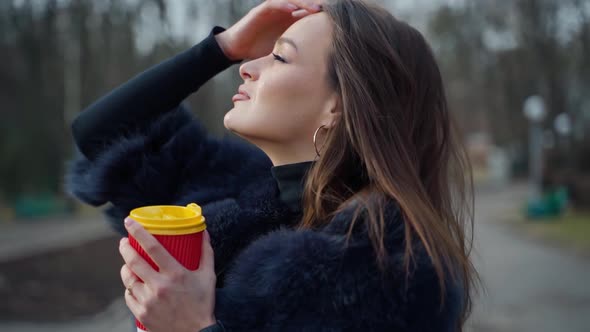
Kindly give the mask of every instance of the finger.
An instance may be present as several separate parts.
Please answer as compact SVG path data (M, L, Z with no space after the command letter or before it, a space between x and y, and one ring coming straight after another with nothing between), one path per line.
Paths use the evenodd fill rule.
M198 270L210 270L214 271L214 251L211 245L211 242L209 234L206 230L204 233L202 244L202 251L201 258Z
M120 272L122 282L125 288L127 288L133 285L137 282L139 281L138 277L128 268L126 264L124 264L121 269Z
M290 3L300 8L305 9L311 12L316 12L321 11L322 7L319 2L320 1L304 0L291 0Z
M280 0L276 0L274 1L270 1L270 5L273 9L277 9L282 11L284 12L291 13L291 12L299 9L300 8L296 5L288 1ZM269 4L268 1L267 4Z
M127 230L135 239L154 262L161 270L174 270L180 268L181 266L173 256L160 244L155 237L148 232L138 223L131 218L127 217L125 220L125 226Z
M119 250L122 257L128 267L133 273L144 281L149 283L157 279L157 273L141 255L129 244L128 238L121 238Z
M123 265L120 272L122 281L127 293L131 293L132 297L136 299L138 303L144 303L147 296L147 292L148 290L143 282L139 280L137 276L126 266L128 265Z
M291 3L285 3L281 5L280 9L285 10L283 11L291 12L299 9L299 7Z
M305 9L301 9L294 11L290 14L294 17L297 18L301 18L309 15L312 14L311 12Z
M135 318L137 318L140 322L145 323L143 320L145 320L146 311L144 307L139 303L137 299L128 292L126 290L124 296L127 307L129 308Z

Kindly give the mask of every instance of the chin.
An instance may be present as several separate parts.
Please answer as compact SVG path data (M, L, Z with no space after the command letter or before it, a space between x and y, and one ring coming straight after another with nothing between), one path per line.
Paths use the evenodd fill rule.
M239 109L233 108L225 114L223 123L225 128L229 131L246 140L255 145L257 145L256 143L260 141L265 141L266 136L264 132L257 123L246 114L244 109Z
M233 108L225 114L223 122L225 128L230 131L234 132L235 131L234 124L235 120L235 116L234 111L235 113L235 108Z
M232 110L225 115L223 124L226 129L234 134L243 138L247 138L243 135L242 130L240 130L239 119L236 118L235 114L232 114L233 110Z

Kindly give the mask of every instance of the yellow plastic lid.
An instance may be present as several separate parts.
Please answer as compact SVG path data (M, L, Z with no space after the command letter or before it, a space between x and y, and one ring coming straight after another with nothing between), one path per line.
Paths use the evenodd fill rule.
M163 235L179 235L190 234L200 232L206 229L205 219L202 215L201 207L194 203L190 203L186 207L180 206L165 205L159 206L147 206L134 209L130 212L130 217L139 223L152 234Z

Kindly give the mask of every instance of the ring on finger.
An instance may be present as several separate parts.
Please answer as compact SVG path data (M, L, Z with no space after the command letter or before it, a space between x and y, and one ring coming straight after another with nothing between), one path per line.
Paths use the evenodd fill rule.
M132 296L133 296L133 293L132 288L137 281L139 279L135 278L134 278L129 285L126 286L126 289L128 293Z

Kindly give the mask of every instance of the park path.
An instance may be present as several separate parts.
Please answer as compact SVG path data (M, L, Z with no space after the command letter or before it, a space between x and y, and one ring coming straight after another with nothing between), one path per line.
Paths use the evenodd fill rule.
M483 189L476 195L475 264L481 275L486 289L485 293L475 299L474 310L466 331L489 332L575 332L590 331L590 259L574 256L568 252L531 239L518 232L502 221L514 215L526 196L526 188L521 185L514 185L501 189ZM107 310L93 317L64 324L0 323L0 332L101 332L105 331L120 332L130 332L132 328L129 313L123 301L119 298ZM86 234L92 234L92 230L85 230Z
M83 243L94 240L112 236L113 232L108 226L101 215L96 214L79 218L65 217L54 217L45 219L16 222L8 222L0 223L0 263L32 256L39 254L64 248L73 248Z
M590 260L533 239L518 232L502 220L513 216L518 212L519 204L526 199L526 186L517 185L505 190L478 194L476 202L476 212L475 245L476 249L475 264L481 275L487 292L476 299L471 321L470 331L519 332L575 332L590 331Z

